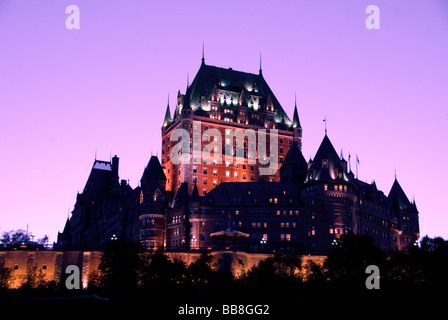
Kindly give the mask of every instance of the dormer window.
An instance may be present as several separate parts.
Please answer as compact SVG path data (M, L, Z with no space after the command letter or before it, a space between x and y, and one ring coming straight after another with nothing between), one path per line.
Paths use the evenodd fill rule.
M322 162L322 169L327 169L328 167L328 159L323 159Z

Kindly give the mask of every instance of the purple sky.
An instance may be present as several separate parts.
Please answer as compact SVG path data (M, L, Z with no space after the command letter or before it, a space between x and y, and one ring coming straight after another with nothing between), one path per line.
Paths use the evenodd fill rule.
M323 117L327 117L328 135L339 153L342 147L345 157L358 155L360 161L359 178L365 181L376 181L378 187L387 195L393 183L395 167L399 181L410 200L414 195L420 214L421 235L448 237L448 211L444 201L448 174L446 169L448 132L446 128L448 117L448 2L443 0L264 1L168 1L0 0L0 232L29 227L39 238L46 234L54 241L58 231L62 231L69 210L73 209L77 192L82 191L93 163L96 149L98 159L107 160L116 153L120 158L120 178L129 179L132 187L136 187L151 154L161 153L160 128L163 121L168 93L172 109L178 89L184 92L189 72L191 82L200 65L202 45L205 41L205 63L254 73L258 72L261 51L264 77L292 119L295 92L298 100L299 117L303 128L303 152L306 159L313 157L324 135ZM65 8L71 4L79 5L80 13L80 30L67 30ZM365 8L372 3L380 8L380 30L367 30Z

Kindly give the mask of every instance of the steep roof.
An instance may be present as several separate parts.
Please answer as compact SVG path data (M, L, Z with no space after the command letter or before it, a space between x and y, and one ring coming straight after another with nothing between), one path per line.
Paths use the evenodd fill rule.
M301 126L298 114L297 107L297 101L295 97L295 104L294 109L293 120L292 124L293 128L301 128Z
M268 101L269 97L276 112L277 112L276 119L280 123L283 118L285 123L290 124L290 120L272 91L261 74L256 74L233 70L232 68L223 68L209 65L202 63L197 73L186 94L186 99L190 101L191 105L196 107L201 102L201 98L204 97L206 101L211 100L212 95L216 91L215 86L219 89L228 90L240 94L239 98L244 90L244 98L253 95L261 96L265 105Z
M293 201L300 201L299 190L299 182L222 182L200 199L203 206L225 206L234 207L236 203L239 206L245 206L243 205L259 207L273 204L269 200L276 197L278 206L290 206L290 199L294 199ZM209 202L211 198L213 202ZM255 197L257 201L254 202Z
M401 186L398 182L396 178L395 179L393 185L389 193L388 198L396 209L403 210L407 210L405 209L411 208L411 204L409 200L403 190Z
M163 169L161 165L157 156L151 156L151 157L144 171L142 178L150 178L158 180L166 180L166 177L163 171Z
M314 158L310 167L310 170L315 170L315 180L332 180L338 178L337 170L339 169L344 170L339 157L330 140L326 134ZM327 160L326 166L324 166L323 160Z
M165 127L169 125L172 121L172 119L169 106L169 101L167 105L164 121L163 124L164 128Z
M296 142L297 141L293 141L286 155L282 166L285 165L291 164L299 166L307 166L307 163L305 159Z
M196 182L195 184L194 182L194 187L193 189L190 197L191 201L198 201L196 202L200 201L200 197L199 192L197 186Z
M190 200L190 196L188 190L188 183L186 182L182 182L173 198L173 206L181 207L185 208L188 207L189 202Z
M118 186L118 180L115 176L112 170L112 166L111 162L103 161L99 160L95 160L93 165L89 176L85 186L82 193L85 199L90 199L94 198L99 197L106 192L110 191L114 186L113 183L115 183L115 186Z

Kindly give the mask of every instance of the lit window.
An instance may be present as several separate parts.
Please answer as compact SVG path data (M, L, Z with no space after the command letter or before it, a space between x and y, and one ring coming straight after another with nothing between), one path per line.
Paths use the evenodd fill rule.
M274 198L274 203L278 203L278 199L276 198Z
M236 210L235 213L235 215L239 215L239 210Z
M291 234L286 234L286 241L291 241Z
M326 184L324 184L324 190L327 191L328 189L328 185Z
M278 215L280 215L281 211L280 213L280 210L277 210L276 213Z
M280 225L280 227L284 228L283 227L285 226L284 222L281 222Z
M226 177L230 177L230 172L228 171L226 171Z

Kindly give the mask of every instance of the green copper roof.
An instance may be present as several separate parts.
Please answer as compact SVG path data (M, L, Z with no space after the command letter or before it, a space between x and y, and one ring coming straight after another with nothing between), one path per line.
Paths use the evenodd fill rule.
M251 96L257 96L261 97L261 104L265 106L270 98L276 114L274 118L277 123L282 123L288 126L292 124L289 118L272 91L261 74L253 74L234 70L231 68L224 68L207 65L203 61L193 81L189 87L188 93L186 99L190 101L191 106L195 111L203 101L208 102L211 98L215 90L215 86L219 89L234 92L239 103L242 97L246 98L246 103L250 101Z
M171 115L170 113L169 102L168 102L166 110L166 112L163 124L164 127L168 126L172 121Z

